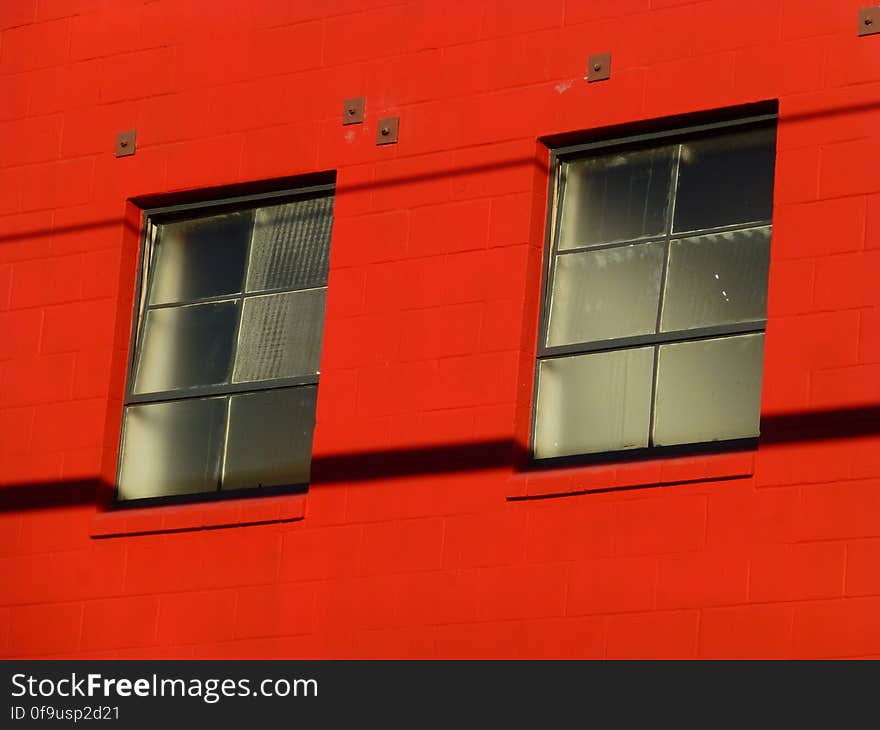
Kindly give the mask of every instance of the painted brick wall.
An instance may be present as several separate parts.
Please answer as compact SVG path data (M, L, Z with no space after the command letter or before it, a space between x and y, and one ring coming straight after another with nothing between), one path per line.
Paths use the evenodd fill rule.
M0 15L0 655L8 657L839 657L880 655L880 299L880 36L857 38L857 9L869 0L541 0L2 0ZM764 438L754 454L521 473L510 456L527 439L547 178L543 136L779 98L780 117L763 402ZM108 513L102 505L115 464L139 225L131 197L336 170L338 187L315 447L316 477L308 495ZM612 81L587 85L584 78L588 54L613 51ZM400 144L375 147L376 119L401 115ZM341 126L343 98L367 96L366 124ZM114 158L115 133L137 127L136 156Z

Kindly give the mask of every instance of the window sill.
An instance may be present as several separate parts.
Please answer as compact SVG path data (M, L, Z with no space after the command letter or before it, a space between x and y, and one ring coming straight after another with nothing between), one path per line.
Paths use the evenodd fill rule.
M137 535L156 534L213 529L260 524L290 522L303 519L305 512L305 493L292 495L268 496L226 500L218 502L109 510L98 513L93 519L90 532L91 537L97 539Z
M510 478L507 491L509 501L568 496L596 492L707 481L747 478L754 474L755 460L755 450L728 453L668 458L622 464L600 464L539 470L520 473Z

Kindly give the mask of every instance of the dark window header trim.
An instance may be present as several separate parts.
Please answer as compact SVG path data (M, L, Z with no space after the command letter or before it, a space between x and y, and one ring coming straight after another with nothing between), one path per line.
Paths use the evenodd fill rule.
M569 147L612 141L616 143L625 138L658 133L680 132L691 127L706 127L717 124L738 123L755 118L777 119L779 115L779 104L777 99L767 99L759 102L727 107L703 110L668 116L655 117L542 136L538 140L555 154Z
M163 215L179 213L197 213L201 211L214 211L220 208L239 206L246 206L253 203L268 203L272 201L298 198L316 194L332 193L335 189L335 184L326 184L309 186L292 189L288 188L271 192L246 194L223 198L218 198L192 203L179 203L143 209L144 215L151 218Z
M132 197L131 202L146 213L154 213L166 208L192 209L220 204L228 204L234 201L247 202L251 199L265 199L292 191L306 190L312 188L334 190L337 176L335 171L324 171L315 173L231 184L227 185Z
M776 113L772 113L717 122L707 123L618 137L553 148L554 155L563 161L568 156L599 149L620 147L671 138L675 138L719 131L728 128L740 128L754 124L762 124L775 121L779 118Z

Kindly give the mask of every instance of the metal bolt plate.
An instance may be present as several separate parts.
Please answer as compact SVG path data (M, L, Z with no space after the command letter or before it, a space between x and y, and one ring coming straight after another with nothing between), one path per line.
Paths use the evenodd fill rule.
M880 33L880 7L873 7L860 9L859 14L859 36L866 36Z
M398 142L399 122L399 117L391 117L378 120L376 144L378 145L393 144Z
M344 101L343 116L343 125L363 123L365 114L365 97L347 99Z
M610 79L611 65L611 52L607 53L595 54L590 56L589 60L587 78L588 82L592 82Z
M136 130L129 130L118 133L116 142L115 155L117 157L131 156L135 154L136 142Z

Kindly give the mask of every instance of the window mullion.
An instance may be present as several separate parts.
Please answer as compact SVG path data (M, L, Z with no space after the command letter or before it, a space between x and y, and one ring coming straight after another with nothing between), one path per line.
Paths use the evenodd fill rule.
M659 333L651 333L629 337L557 346L546 349L537 359L544 359L581 354L587 354L612 350L617 350L703 339L709 339L761 332L766 330L766 319L757 320Z
M238 309L237 318L233 340L233 344L230 362L230 371L227 383L231 384L235 369L235 366L241 332L240 332L248 280L254 236L257 224L257 216L255 212L252 218L252 227L246 250L239 308Z
M670 240L674 226L676 195L681 163L682 147L680 142L676 147L675 161L670 182L667 207L668 212L664 256L660 280L661 282L655 331L658 335L661 331L663 311L666 293L667 280L671 245ZM648 444L649 448L654 446L653 436L656 411L655 404L657 392L660 345L654 345L651 390L649 409Z
M232 395L226 395L226 413L223 443L222 450L220 456L220 467L218 472L217 487L216 491L218 492L222 490L225 475L228 444L230 425Z
M550 228L546 264L546 280L541 305L542 310L541 314L539 332L539 340L537 350L539 354L546 350L550 321L551 305L556 267L556 258L558 254L558 240L562 216L563 202L565 192L566 176L562 173L565 168L564 163L557 160L556 184L551 203L556 208L552 212L552 224Z
M146 314L149 307L149 288L152 283L153 269L155 261L155 246L158 235L158 227L148 219L142 251L141 267L138 273L138 308L136 325L134 332L133 354L130 360L130 373L127 378L126 393L126 403L129 401L134 392L134 386L139 366L145 331Z
M171 401L180 401L229 394L233 394L311 385L318 384L318 375L307 375L281 378L272 380L250 381L230 385L224 384L194 388L145 393L133 395L126 401L125 405L139 405Z

